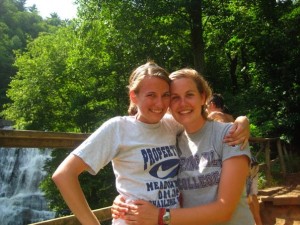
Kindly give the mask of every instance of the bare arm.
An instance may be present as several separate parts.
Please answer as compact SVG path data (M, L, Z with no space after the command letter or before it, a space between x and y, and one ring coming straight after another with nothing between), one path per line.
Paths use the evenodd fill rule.
M218 223L225 222L230 220L238 204L241 195L244 188L246 178L249 172L249 159L245 156L238 156L225 160L223 163L222 171L217 200L209 204L196 207L189 209L177 209L171 210L171 225L187 224L191 225L195 224L213 224Z
M248 165L249 161L246 156L238 156L225 160L223 163L222 171L217 200L211 203L191 208L187 208L171 209L171 225L180 225L185 224L194 225L203 224L201 225L219 223L229 221L236 208L245 185L245 181L249 171ZM145 201L139 200L135 201L138 213L130 212L125 216L127 224L156 225L158 220L158 208Z
M250 126L248 118L245 116L240 116L238 117L237 117L233 124L232 128L230 129L229 134L225 136L224 141L225 142L229 145L236 145L241 144L241 149L243 149L247 146L250 135Z
M52 178L70 209L83 225L99 225L100 223L92 212L87 202L79 182L78 177L82 172L88 169L88 166L78 157L72 154L70 154L60 165L54 173Z

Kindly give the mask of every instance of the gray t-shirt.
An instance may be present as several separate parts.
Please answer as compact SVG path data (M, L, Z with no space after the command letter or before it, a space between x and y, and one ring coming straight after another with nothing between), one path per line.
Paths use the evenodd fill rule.
M229 158L240 155L246 155L250 158L250 152L249 148L245 150L241 151L239 146L232 147L222 142L224 138L232 124L209 121L208 120L198 132L191 134L184 132L179 136L177 150L179 151L180 163L180 168L178 176L178 183L183 199L183 207L186 208L209 203L216 200L217 196L223 161ZM242 224L247 225L254 224L253 218L247 202L246 194L244 191L233 217L230 222L223 224L238 225Z
M77 148L72 153L80 157L86 163L90 166L90 173L95 174L111 161L116 178L116 187L118 192L126 198L128 202L135 199L143 199L148 201L159 207L170 208L179 207L179 191L177 185L177 177L179 162L176 146L176 135L182 131L182 127L172 118L166 115L158 124L146 124L141 122L130 116L116 117L107 121ZM119 220L112 223L114 224L124 224Z

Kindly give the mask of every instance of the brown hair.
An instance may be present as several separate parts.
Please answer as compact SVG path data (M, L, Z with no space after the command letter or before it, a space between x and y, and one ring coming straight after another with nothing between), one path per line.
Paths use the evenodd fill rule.
M174 80L182 78L187 78L192 79L195 83L200 94L204 94L205 98L205 102L210 98L212 94L212 90L209 85L208 83L201 74L196 71L196 70L188 68L184 68L171 73L169 77L170 77L171 80ZM207 105L205 103L202 107L202 111L201 113L204 118L207 119L207 114L206 109Z
M164 69L152 61L148 61L147 63L140 66L135 69L131 74L129 79L129 83L128 87L129 91L133 91L137 94L138 94L140 86L140 82L146 77L150 76L154 76L164 80L169 84L171 82L169 77L169 73ZM135 115L137 112L137 108L135 104L131 101L130 100L130 104L128 110L129 115Z

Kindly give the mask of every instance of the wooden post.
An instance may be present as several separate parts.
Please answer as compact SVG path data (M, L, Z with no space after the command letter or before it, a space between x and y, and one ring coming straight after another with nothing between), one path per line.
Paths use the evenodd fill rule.
M289 154L286 147L285 143L283 141L282 145L283 151L283 155L284 153L285 157L289 158Z
M270 141L269 139L266 143L265 147L265 151L266 167L266 175L267 185L270 185L271 183L272 178L271 173L271 167L270 152L271 152L270 147Z
M282 140L278 139L276 145L277 143L277 147L280 163L281 167L281 171L284 178L286 175L286 168L284 159L282 149L281 141Z

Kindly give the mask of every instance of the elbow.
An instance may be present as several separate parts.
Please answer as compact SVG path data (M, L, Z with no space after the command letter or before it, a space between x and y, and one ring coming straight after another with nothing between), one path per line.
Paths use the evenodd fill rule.
M228 222L232 220L233 214L234 213L228 213L224 214L224 215L221 222Z
M51 177L53 182L56 184L58 183L60 178L59 174L55 171L52 175L52 177Z
M231 221L233 217L235 210L234 208L227 207L227 209L223 210L222 217L221 215L221 220L220 222L222 223Z
M62 173L57 170L53 173L53 174L51 178L52 178L52 180L56 185L57 186L58 186L59 188L60 184L62 184L65 179L64 178L64 174Z

